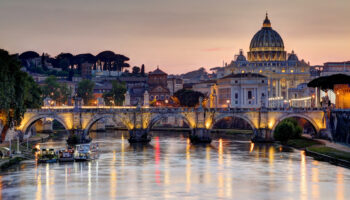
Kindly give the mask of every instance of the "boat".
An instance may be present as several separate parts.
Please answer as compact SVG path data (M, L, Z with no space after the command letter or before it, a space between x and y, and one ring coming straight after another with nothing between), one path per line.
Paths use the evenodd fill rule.
M44 149L40 149L40 151L38 155L38 159L37 162L40 163L53 163L57 162L57 154L56 154L54 149L48 149L42 148Z
M74 157L75 161L87 161L97 159L99 156L99 148L97 143L90 143L86 144L79 144L75 146Z
M69 147L66 149L59 150L58 155L58 161L61 162L73 162L74 160L74 149Z

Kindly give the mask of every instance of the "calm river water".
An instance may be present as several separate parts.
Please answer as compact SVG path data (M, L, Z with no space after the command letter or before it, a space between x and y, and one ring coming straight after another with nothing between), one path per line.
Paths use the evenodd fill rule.
M252 145L246 137L231 137L220 135L209 145L201 146L191 145L185 135L177 132L167 133L154 133L152 142L145 146L130 146L127 140L127 135L120 132L113 132L109 133L93 133L94 140L100 144L101 154L99 159L91 162L71 163L37 164L33 161L25 161L20 165L0 173L0 199L128 199L261 199L331 199L344 200L350 198L350 169L334 166L324 162L319 162L307 157L301 151L288 152L270 145ZM41 146L64 146L64 139L43 144Z

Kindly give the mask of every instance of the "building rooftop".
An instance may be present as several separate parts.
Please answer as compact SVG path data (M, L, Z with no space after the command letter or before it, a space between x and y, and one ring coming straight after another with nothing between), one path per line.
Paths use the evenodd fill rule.
M234 73L231 74L223 77L220 79L233 78L266 78L266 76L260 75L262 74L252 73L246 73L232 74Z

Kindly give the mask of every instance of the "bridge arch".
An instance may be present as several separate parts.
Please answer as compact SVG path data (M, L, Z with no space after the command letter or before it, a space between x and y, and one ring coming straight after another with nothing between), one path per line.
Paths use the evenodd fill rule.
M193 128L190 123L188 119L183 114L177 113L168 113L164 114L158 114L152 117L147 127L147 131L150 131L153 126L162 119L169 117L178 117L182 119L189 127L189 128Z
M215 124L226 117L232 117L241 119L247 122L251 127L253 131L257 129L257 128L251 120L246 116L233 113L222 113L224 114L219 114L216 118L215 116L209 128L210 129L212 129Z
M275 122L271 130L272 130L272 133L274 133L275 129L279 123L283 121L284 119L291 118L295 117L304 119L310 123L313 127L316 132L316 134L318 134L321 128L320 128L314 120L310 117L306 115L297 113L291 113L284 115L278 118Z
M24 124L23 128L19 129L23 132L22 133L26 135L28 131L28 130L33 124L39 120L47 118L52 118L50 119L56 120L63 125L65 129L68 133L69 129L69 127L63 119L59 116L55 115L41 114L42 115L37 115L32 117Z
M119 118L121 119L123 118L119 115L113 114L115 115L96 115L91 119L89 121L86 125L84 129L84 133L87 134L89 133L89 131L94 124L98 121L102 119L112 119L112 120L116 126L117 123L115 122L115 118ZM127 127L127 126L123 121L122 119L123 125Z

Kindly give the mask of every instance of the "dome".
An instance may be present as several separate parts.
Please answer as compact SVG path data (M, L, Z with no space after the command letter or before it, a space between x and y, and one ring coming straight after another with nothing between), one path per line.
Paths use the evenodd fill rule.
M286 52L284 50L284 45L283 41L281 37L276 31L272 29L270 21L267 14L266 13L265 21L264 19L263 26L253 37L250 44L250 52L248 52L248 60L251 61L281 61L285 60L286 56Z
M288 57L288 61L298 61L298 57L297 56L294 52L293 50L292 52Z
M245 61L246 61L246 58L243 54L243 50L240 50L240 51L239 55L236 55L236 57L235 61L242 61L240 62Z

